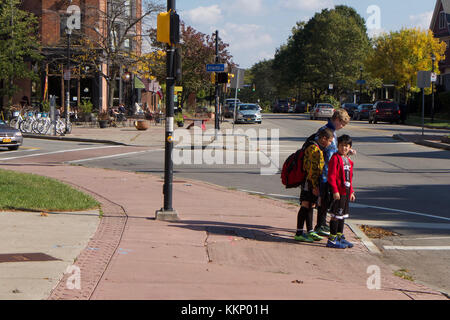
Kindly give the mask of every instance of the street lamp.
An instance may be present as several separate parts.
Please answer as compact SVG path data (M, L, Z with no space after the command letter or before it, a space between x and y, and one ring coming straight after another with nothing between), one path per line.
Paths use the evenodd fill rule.
M66 100L66 106L64 114L65 114L65 132L67 135L68 131L69 111L70 105L70 80L71 76L70 55L70 38L72 30L72 29L67 27L65 31L66 31L67 35L67 74L66 79L67 79Z
M431 117L431 121L434 122L434 81L431 82L432 94L432 100ZM434 70L436 58L434 54L432 52L431 56L432 62L432 73L434 77Z

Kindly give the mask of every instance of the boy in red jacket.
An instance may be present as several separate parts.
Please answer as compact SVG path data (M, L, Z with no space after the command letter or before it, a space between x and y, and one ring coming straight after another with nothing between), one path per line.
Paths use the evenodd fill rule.
M343 249L353 247L353 244L347 241L343 234L345 218L348 218L349 206L350 201L355 202L355 197L352 180L353 176L353 161L347 156L352 147L352 140L350 136L346 135L343 135L338 138L338 152L334 154L329 163L328 172L328 182L332 190L334 203L331 208L330 235L328 240L327 247Z

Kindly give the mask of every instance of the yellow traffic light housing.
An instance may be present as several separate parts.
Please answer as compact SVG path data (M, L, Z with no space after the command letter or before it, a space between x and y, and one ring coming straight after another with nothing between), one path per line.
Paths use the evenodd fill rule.
M179 43L180 35L180 22L178 14L172 10L171 11L159 13L157 17L157 41L171 45Z

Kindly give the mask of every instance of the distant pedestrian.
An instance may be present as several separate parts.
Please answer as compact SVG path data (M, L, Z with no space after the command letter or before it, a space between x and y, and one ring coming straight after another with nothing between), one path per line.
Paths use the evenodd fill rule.
M318 141L311 140L304 142L310 145L306 147L303 162L303 167L306 173L306 179L302 186L300 198L301 207L298 213L297 222L297 230L294 238L296 241L307 242L321 241L323 238L313 231L313 210L318 200L320 179L324 164L323 150L331 144L334 138L332 129L324 128L318 132ZM306 232L302 229L306 221Z
M331 209L330 234L328 240L327 247L344 249L348 247L353 247L353 244L346 240L344 234L344 224L345 220L349 215L349 201L355 202L355 194L353 188L353 168L354 164L348 155L352 147L352 140L350 136L346 135L343 135L338 138L338 152L333 155L329 163L328 172L328 182L333 194L333 203Z
M332 117L325 126L320 129L327 128L332 130L334 136L333 141L324 151L324 166L320 180L320 192L317 219L317 223L314 229L316 233L322 236L329 236L330 232L330 228L327 226L326 221L327 213L332 201L332 197L329 186L327 181L328 177L328 165L331 158L337 151L337 138L336 131L337 131L345 127L350 121L350 117L345 109L340 108L335 111ZM349 154L355 154L356 152L352 149Z

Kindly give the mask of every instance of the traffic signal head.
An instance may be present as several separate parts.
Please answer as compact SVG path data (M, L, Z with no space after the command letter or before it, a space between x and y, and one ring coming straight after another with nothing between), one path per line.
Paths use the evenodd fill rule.
M252 91L255 92L256 90L256 86L254 83L252 86Z
M220 72L222 73L218 73L218 81L216 81L220 84L227 83L228 81L228 73L224 72Z
M167 43L170 45L179 43L180 35L180 23L178 14L172 10L168 12L163 12L157 15L157 42Z

